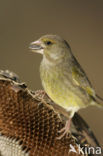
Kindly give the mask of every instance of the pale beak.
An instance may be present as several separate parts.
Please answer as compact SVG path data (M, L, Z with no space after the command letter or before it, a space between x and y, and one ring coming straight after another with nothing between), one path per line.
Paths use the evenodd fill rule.
M41 42L38 40L33 42L32 42L29 47L29 49L33 51L34 52L40 53L43 54L43 49L45 49L41 46Z

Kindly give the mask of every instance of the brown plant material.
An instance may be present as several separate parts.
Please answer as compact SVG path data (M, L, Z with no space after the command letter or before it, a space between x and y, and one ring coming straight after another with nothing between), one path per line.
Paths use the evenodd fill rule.
M0 74L0 151L2 156L82 156L83 153L78 154L78 144L81 144L82 147L86 145L95 147L99 145L93 134L90 129L80 116L77 113L72 120L71 133L69 131L68 135L59 140L56 138L60 135L58 132L65 124L66 119L69 117L69 114L64 110L55 104L49 98L43 91L39 91L33 92L29 90L25 84L20 82L19 78L15 74L8 71L1 71ZM76 152L70 152L71 144L74 148ZM92 153L89 155L92 156Z

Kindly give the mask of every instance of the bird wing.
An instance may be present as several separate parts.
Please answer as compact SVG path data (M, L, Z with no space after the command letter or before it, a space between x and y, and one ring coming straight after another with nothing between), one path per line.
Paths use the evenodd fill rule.
M86 74L81 67L79 63L75 60L74 61L72 69L72 77L73 81L75 84L76 85L80 87L86 91L90 96L95 96L95 93L90 82L87 77Z

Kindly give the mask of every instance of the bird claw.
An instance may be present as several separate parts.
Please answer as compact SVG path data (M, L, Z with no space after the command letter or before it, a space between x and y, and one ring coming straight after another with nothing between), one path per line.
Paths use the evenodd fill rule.
M63 133L61 132L65 131L65 127L64 127L57 132L59 133Z
M66 121L65 127L63 127L61 130L58 131L59 133L62 133L59 137L57 137L58 140L62 139L65 135L67 136L69 132L69 129L70 129L70 124L71 124L71 118L68 121ZM63 132L63 133L62 132Z
M69 132L65 131L64 130L63 134L62 134L58 137L57 138L58 140L62 139L65 135L68 136Z

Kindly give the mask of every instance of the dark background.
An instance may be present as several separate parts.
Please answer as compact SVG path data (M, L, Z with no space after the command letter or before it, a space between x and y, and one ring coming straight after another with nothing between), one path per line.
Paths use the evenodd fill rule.
M92 83L96 91L99 95L103 97L103 1L101 0L56 0L4 0L0 2L0 69L7 69L11 70L19 75L22 80L28 84L29 88L34 90L42 88L39 76L39 65L41 60L41 56L36 54L31 53L28 48L29 43L37 39L42 35L50 33L51 34L57 34L65 38L69 43L75 56L77 57L80 63L83 67ZM90 107L86 109L79 111L82 116L87 122L94 132L98 140L103 144L103 110L96 107Z

